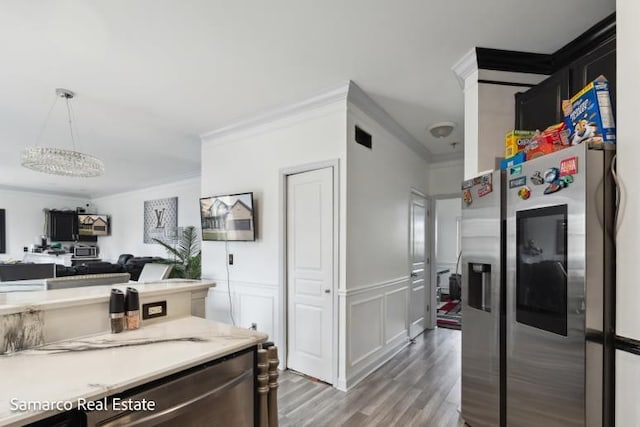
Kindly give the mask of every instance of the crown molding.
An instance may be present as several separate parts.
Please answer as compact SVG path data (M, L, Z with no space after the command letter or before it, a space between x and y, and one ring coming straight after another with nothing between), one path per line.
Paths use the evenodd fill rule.
M552 60L554 71L559 69L569 64L582 56L588 52L607 42L616 38L616 13L614 12L594 25L575 39L557 51L552 56Z
M243 134L253 134L258 133L273 127L275 123L295 121L295 118L300 116L310 111L317 110L339 102L344 102L346 108L346 101L349 89L349 82L345 82L331 89L298 102L284 106L277 107L244 119L239 120L217 129L200 135L202 143L206 143L225 139Z
M400 125L383 109L356 84L350 80L329 90L293 104L276 108L243 120L238 121L213 131L199 135L203 144L216 144L265 131L292 123L311 112L322 111L337 104L346 111L348 101L359 108L427 161L430 161L431 154L427 148Z
M469 51L458 61L453 65L451 69L455 75L461 88L464 89L465 85L465 80L474 72L478 70L478 61L477 57L476 48L474 48Z
M354 82L350 80L347 101L368 115L382 127L401 141L428 162L431 161L432 155L430 151L419 141L415 138L394 119L381 107L363 90Z
M616 13L614 12L596 24L554 53L545 54L476 47L477 69L533 74L551 75L582 57L588 52L592 51L598 47L616 38Z
M460 85L464 90L464 82L475 70L489 70L501 72L520 73L527 75L538 75L547 76L552 74L583 56L587 52L591 51L599 46L616 38L616 13L614 12L590 28L582 34L554 53L548 54L535 53L476 47L465 54L458 62L453 65L452 70L456 76ZM534 80L533 84L538 84Z
M549 75L554 72L552 61L552 55L544 54L514 51L476 47L477 63L478 69L499 71Z

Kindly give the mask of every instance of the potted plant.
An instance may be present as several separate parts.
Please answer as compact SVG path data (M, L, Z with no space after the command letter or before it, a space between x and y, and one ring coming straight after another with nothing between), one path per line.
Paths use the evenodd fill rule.
M165 242L155 238L152 240L161 245L167 250L169 257L165 262L174 266L170 274L170 278L201 279L201 258L200 239L194 226L189 226L184 228L178 242L173 246Z

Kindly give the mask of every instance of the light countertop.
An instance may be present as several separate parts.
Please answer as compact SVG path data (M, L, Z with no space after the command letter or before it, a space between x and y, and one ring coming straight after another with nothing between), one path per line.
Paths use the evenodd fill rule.
M76 401L81 398L92 400L122 392L128 389L253 346L266 340L268 336L264 334L196 317L186 317L147 326L137 330L114 334L109 333L59 342L7 355L0 356L0 369L2 385L0 389L0 425L20 425L53 415L53 412L11 412L11 399L22 401Z
M142 284L137 282L102 286L91 286L54 290L23 292L12 292L0 293L0 315L10 314L34 310L43 310L99 302L108 302L112 288L118 288L124 291L128 286L136 288L142 296L155 296L187 291L204 290L215 286L215 282L203 280L170 279L153 283L146 283Z
M23 292L40 291L46 290L46 286L45 279L40 280L34 280L15 282L0 282L0 294L5 293Z

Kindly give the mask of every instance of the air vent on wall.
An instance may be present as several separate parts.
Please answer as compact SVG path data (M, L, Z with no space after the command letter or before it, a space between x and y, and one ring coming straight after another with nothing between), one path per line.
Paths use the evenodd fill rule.
M371 134L368 133L359 127L355 125L355 141L359 144L370 149L372 149L372 138Z

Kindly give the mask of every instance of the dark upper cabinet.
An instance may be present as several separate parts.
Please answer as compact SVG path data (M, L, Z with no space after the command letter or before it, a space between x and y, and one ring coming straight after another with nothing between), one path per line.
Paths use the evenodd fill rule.
M78 221L76 212L72 211L49 211L49 237L51 241L73 241L77 239L78 231Z
M568 98L570 90L569 83L569 69L563 69L549 77L539 84L525 92L515 94L516 108L516 119L515 128L522 130L542 130L551 125L561 122L564 118L561 109L561 101Z
M579 91L590 82L596 79L598 76L603 75L609 82L609 88L614 116L616 111L616 40L614 39L605 43L595 50L574 62L571 66L572 77L571 80L571 96Z
M543 129L551 125L562 122L564 118L561 108L562 100L568 99L582 89L589 82L594 80L600 75L604 75L609 81L612 106L615 118L616 106L616 41L613 37L552 75L541 83L525 92L519 93L515 95L516 113L516 129L528 130Z

